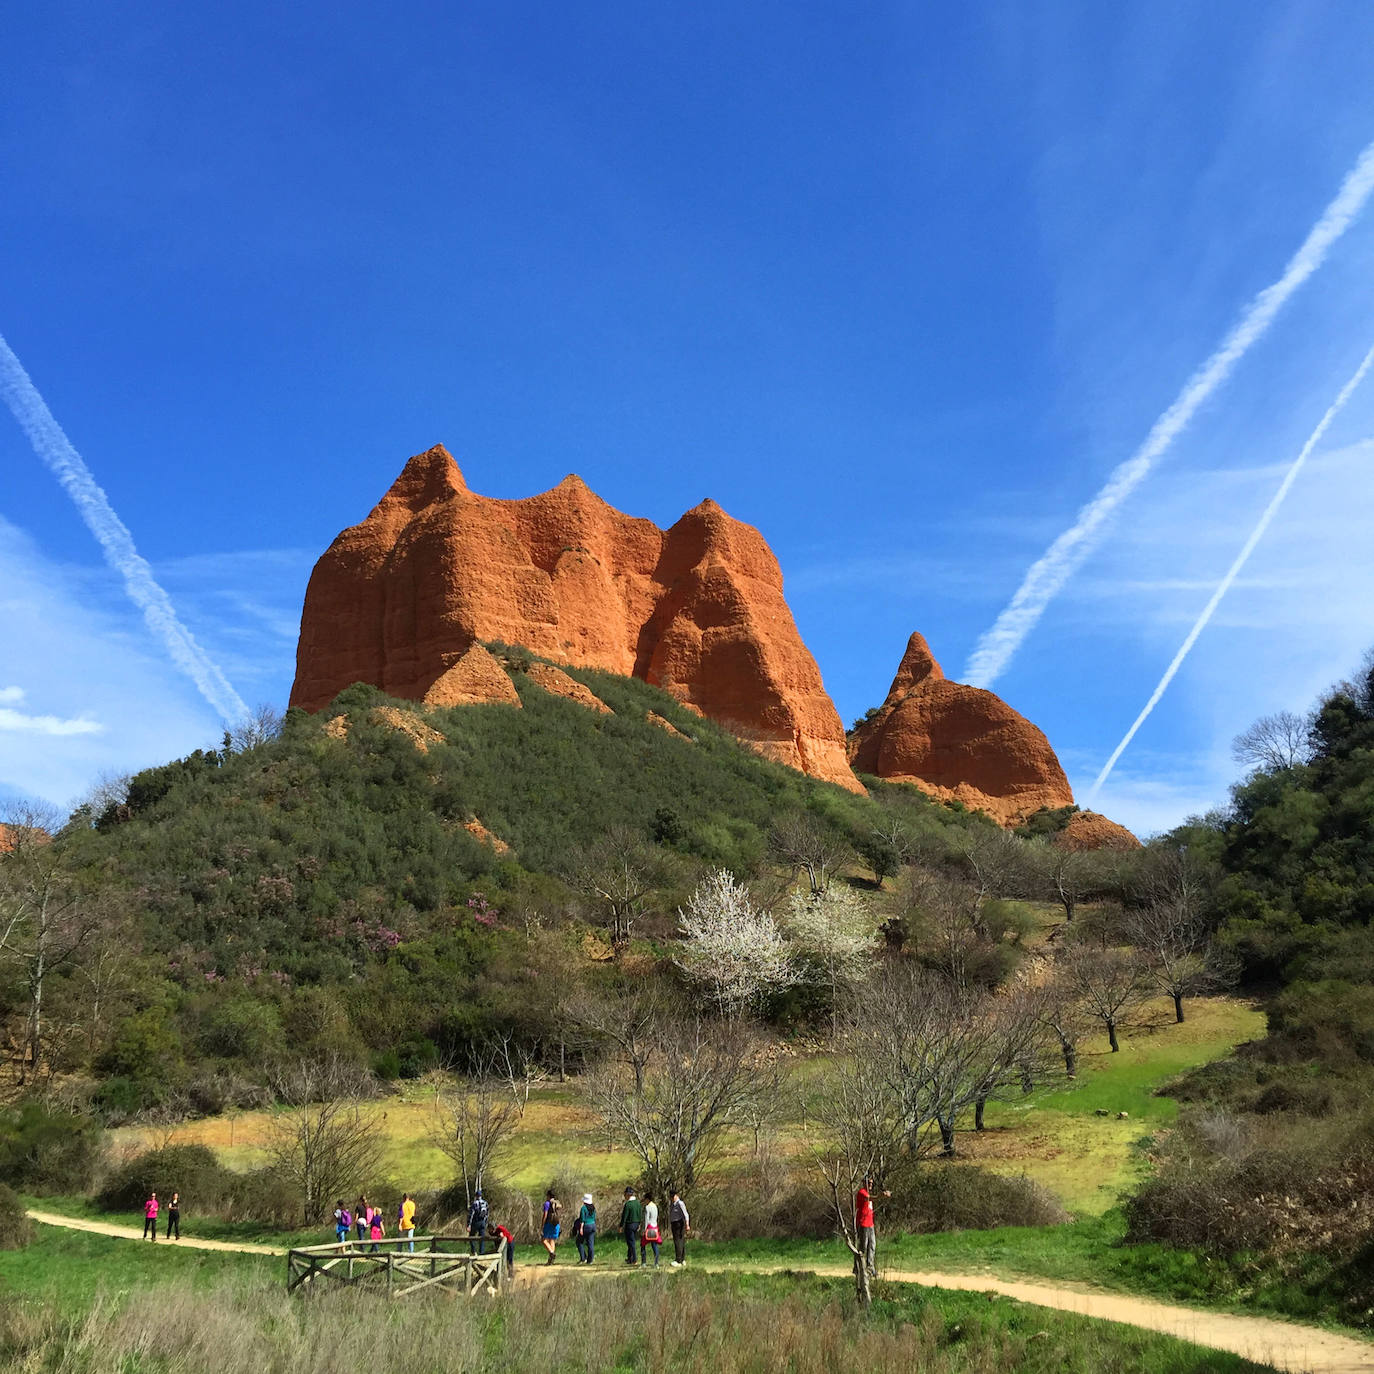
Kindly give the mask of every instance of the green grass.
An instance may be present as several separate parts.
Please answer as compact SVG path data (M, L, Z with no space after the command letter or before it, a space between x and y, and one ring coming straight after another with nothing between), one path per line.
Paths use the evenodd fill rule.
M175 1282L197 1289L212 1289L233 1276L284 1282L284 1260L268 1257L179 1249L172 1243L141 1243L39 1224L35 1241L24 1251L0 1251L0 1298L38 1299L68 1313L86 1309L98 1293L119 1294Z
M88 1235L57 1234L46 1228L28 1252L0 1254L0 1299L0 1325L0 1364L40 1374L75 1368L161 1374L323 1374L343 1366L421 1369L441 1374L487 1370L527 1374L553 1369L647 1371L669 1367L730 1373L863 1368L885 1374L916 1368L934 1374L1014 1369L1021 1374L1194 1374L1257 1374L1263 1366L1144 1331L981 1295L879 1283L868 1315L857 1312L848 1281L798 1275L620 1274L542 1276L500 1303L419 1297L397 1305L363 1293L337 1293L311 1301L286 1297L280 1263L219 1254L201 1256Z

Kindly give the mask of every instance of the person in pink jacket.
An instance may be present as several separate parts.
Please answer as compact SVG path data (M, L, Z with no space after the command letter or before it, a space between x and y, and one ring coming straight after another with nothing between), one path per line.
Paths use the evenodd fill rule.
M159 1207L157 1196L154 1190L145 1203L145 1218L143 1235L145 1239L151 1238L155 1243L156 1238Z

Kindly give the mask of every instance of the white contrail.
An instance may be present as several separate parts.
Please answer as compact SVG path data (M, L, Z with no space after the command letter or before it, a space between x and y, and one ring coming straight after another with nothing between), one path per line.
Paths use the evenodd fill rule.
M168 595L156 580L149 564L137 551L129 531L111 507L108 498L55 419L34 384L4 338L0 334L0 392L38 455L57 477L102 548L108 564L122 576L129 596L140 609L150 630L161 639L174 663L191 678L204 698L229 723L247 718L248 708L222 673L178 618Z
M1222 343L1188 381L1177 398L1158 420L1134 455L1117 466L1100 492L1080 510L1074 525L1059 536L1029 571L1008 605L978 641L962 677L971 685L987 687L999 676L1048 605L1094 548L1107 520L1145 478L1156 461L1186 427L1201 404L1222 384L1252 345L1266 333L1281 307L1320 266L1329 250L1362 209L1374 188L1374 145L1365 148L1339 190L1279 278L1253 298Z
M1370 348L1356 371L1330 406L1288 470L1283 480L1239 553L1194 624L1142 710L1104 765L1089 791L1088 800L1092 801L1133 738L1161 699L1183 662L1266 531L1308 458L1336 415L1342 410L1374 362L1374 348Z

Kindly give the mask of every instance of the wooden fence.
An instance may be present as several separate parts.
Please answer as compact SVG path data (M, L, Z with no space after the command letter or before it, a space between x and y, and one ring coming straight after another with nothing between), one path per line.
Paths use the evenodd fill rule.
M381 1292L398 1299L423 1290L445 1291L452 1294L501 1293L508 1281L503 1247L487 1253L472 1253L492 1244L492 1240L466 1236L424 1236L409 1240L398 1238L375 1241L346 1241L342 1243L290 1249L287 1258L287 1292L313 1293L332 1288L353 1286Z

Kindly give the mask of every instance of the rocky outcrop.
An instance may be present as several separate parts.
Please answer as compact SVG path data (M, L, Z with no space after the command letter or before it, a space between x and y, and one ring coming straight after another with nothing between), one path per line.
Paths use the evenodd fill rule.
M557 667L544 663L534 663L526 671L526 676L545 691L572 701L601 714L613 714L610 708L588 688Z
M1073 813L1063 829L1055 836L1053 844L1069 851L1092 850L1132 850L1141 848L1141 842L1131 831L1101 814L1089 811Z
M891 781L912 783L942 800L954 800L988 813L1002 824L1011 826L1043 807L1056 808L1073 804L1072 790L1054 752L1043 733L993 693L947 680L920 633L912 634L883 706L850 734L849 755L853 768Z
M841 723L786 605L779 565L762 537L708 499L666 530L613 509L572 475L548 492L521 500L500 500L471 493L447 450L437 447L413 458L367 520L341 533L314 568L305 601L291 705L318 711L355 680L371 683L394 696L425 700L451 670L477 641L514 643L562 664L600 668L650 681L727 728L768 757L853 790L862 790L849 768Z
M492 655L480 644L473 644L427 688L421 699L427 705L445 707L495 702L521 707L518 693L507 673Z

